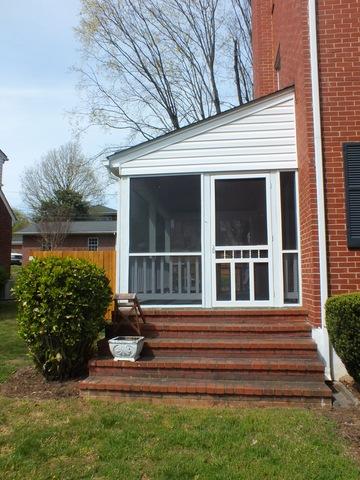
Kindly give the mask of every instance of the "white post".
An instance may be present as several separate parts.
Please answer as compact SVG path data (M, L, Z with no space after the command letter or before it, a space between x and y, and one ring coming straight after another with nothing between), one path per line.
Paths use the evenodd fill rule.
M117 273L116 278L116 286L117 292L128 293L129 269L129 190L130 182L128 177L119 177L119 204L117 222L117 240L116 263L117 261L116 270Z

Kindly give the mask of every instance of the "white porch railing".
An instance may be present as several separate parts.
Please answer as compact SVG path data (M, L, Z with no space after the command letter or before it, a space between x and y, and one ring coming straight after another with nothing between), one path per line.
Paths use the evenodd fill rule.
M164 253L156 254L130 254L129 273L129 291L136 292L140 300L144 303L162 304L171 303L189 304L196 303L201 303L202 298L201 273L201 255L197 253L192 254L186 253L162 254Z

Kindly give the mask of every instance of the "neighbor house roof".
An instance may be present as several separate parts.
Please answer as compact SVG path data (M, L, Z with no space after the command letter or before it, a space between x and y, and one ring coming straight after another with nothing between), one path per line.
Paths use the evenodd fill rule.
M108 221L100 220L98 221L75 221L70 223L68 234L78 235L83 234L105 234L103 233L116 234L116 221ZM18 234L27 235L35 235L39 234L39 229L36 223L32 223L17 232Z
M0 160L2 160L4 162L9 160L5 153L0 149Z
M89 207L89 216L100 216L115 215L117 214L117 210L103 205L95 205Z

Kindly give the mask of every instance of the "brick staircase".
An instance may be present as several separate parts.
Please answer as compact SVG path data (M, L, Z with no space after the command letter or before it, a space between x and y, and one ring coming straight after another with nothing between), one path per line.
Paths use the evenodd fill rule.
M106 340L100 344L100 357L89 362L89 377L80 384L81 394L90 397L143 398L177 403L216 404L238 405L255 403L261 405L309 405L322 407L331 405L331 392L324 382L324 366L318 355L316 345L311 338L311 327L307 322L306 312L301 309L236 311L230 310L160 310L146 311L146 324L141 326L142 332L146 339L141 359L136 362L116 362L111 359ZM108 338L118 335L135 334L129 326L112 324L107 331Z

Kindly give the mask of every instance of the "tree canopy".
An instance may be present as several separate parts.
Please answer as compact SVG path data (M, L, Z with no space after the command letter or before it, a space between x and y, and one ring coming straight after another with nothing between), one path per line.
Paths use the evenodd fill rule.
M250 101L252 94L251 7L251 0L83 0L80 21L77 31L81 44L84 61L78 69L81 75L80 84L85 95L85 113L91 123L118 129L125 129L133 135L149 139L188 124L208 117L230 107Z
M87 216L89 209L89 203L84 200L82 194L73 190L68 189L66 190L56 190L53 197L42 201L38 211L35 216L35 221L40 221L65 218L63 219L76 220L81 219Z
M14 208L13 207L13 211L15 215L16 219L16 220L13 225L12 229L13 233L15 233L19 230L26 226L26 225L30 223L30 220L26 214L21 210Z
M70 142L56 149L50 150L36 166L27 169L21 179L23 197L32 217L36 221L65 221L87 212L88 206L101 200L104 187L101 177L96 171L93 163L84 156L78 143Z

